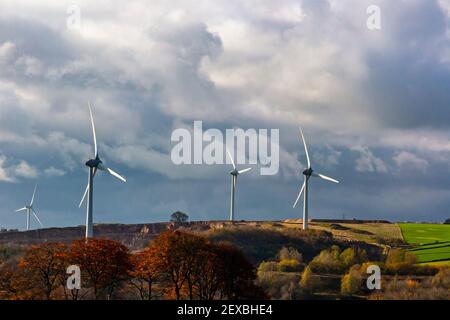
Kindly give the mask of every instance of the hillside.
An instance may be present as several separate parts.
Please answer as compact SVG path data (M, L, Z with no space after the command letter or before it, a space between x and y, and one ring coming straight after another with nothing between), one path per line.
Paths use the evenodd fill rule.
M207 230L211 228L219 227L223 226L226 222L188 222L184 223L166 222L158 223L136 224L94 224L94 234L98 238L105 238L119 241L134 250L143 248L158 234L166 230L171 229L186 228L192 230ZM69 243L74 240L84 238L85 234L85 226L76 226L78 227L49 228L25 231L4 232L0 233L0 245L6 245L10 244L17 245L31 245L46 242L56 242Z
M167 222L140 224L94 224L94 231L97 238L105 238L120 241L131 249L136 250L142 249L157 235L165 230L174 229L188 231L202 234L216 242L225 241L233 243L241 249L254 263L273 258L281 248L287 246L295 248L302 252L306 260L310 260L322 250L336 244L342 248L353 246L364 248L376 258L383 251L383 247L378 244L376 240L389 235L385 230L387 224L380 224L378 228L373 228L373 223L367 226L361 223L352 224L352 228L333 223L311 222L311 229L306 232L301 230L301 223L294 221L283 222L263 221L243 221L232 223L228 221L199 221L181 223ZM12 232L0 233L0 245L26 246L46 242L56 242L69 243L76 239L84 238L85 226L76 227L56 228L50 228L19 232ZM375 235L366 231L360 232L361 228L371 228L377 230L379 234ZM390 228L395 225L389 225Z

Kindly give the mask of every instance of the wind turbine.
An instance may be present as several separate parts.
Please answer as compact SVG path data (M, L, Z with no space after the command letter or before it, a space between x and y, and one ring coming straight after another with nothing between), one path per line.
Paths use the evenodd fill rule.
M37 187L37 184L36 184L34 189L30 204L24 207L17 210L15 211L17 212L26 211L27 215L27 225L26 230L28 231L30 227L30 217L32 213L33 215L41 226L42 228L43 226L43 225L39 219L36 212L33 207L35 195Z
M230 221L234 221L234 216L235 196L235 191L237 180L238 175L247 172L251 170L253 168L248 168L237 171L234 161L228 149L227 150L227 154L230 160L233 167L233 170L230 172L231 176L231 192L230 213Z
M335 183L339 183L339 181L330 177L324 175L319 173L315 173L311 166L310 160L307 147L301 127L300 128L300 132L306 154L307 162L308 167L303 171L304 178L304 182L297 197L293 206L294 209L303 193L304 193L303 214L303 230L306 230L308 227L308 184L310 177L318 177L325 180Z
M97 145L96 134L94 122L91 107L88 101L88 105L90 116L93 136L94 144L94 158L88 160L85 164L89 169L88 182L83 196L80 202L79 207L82 205L87 194L87 205L86 228L86 239L93 237L93 188L94 190L93 180L96 174L97 170L99 170L107 172L113 176L126 183L126 179L111 169L105 166L99 157Z

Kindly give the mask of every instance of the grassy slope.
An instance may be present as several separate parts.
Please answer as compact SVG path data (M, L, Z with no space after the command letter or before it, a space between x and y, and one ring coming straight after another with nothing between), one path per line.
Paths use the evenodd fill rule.
M450 261L450 225L434 224L400 224L400 225L405 241L416 246L410 251L416 254L418 261L422 263L426 262L441 261L446 260Z
M356 240L360 241L364 241L368 243L375 244L379 243L379 240L382 239L386 241L399 241L403 240L401 231L398 225L394 224L380 223L349 224L342 223L338 224L348 230L339 230L335 229L329 224L319 223L321 224L312 224L311 227L312 229L316 229L328 231L332 233L334 237L338 238ZM361 230L365 233L360 233Z
M305 261L310 261L322 250L338 244L341 248L346 248L350 246L357 246L366 250L369 255L377 259L381 251L379 247L363 242L358 243L346 241L342 241L343 239L335 238L328 233L312 228L306 232L301 229L301 224L289 224L274 222L259 222L257 223L237 223L233 226L229 226L219 229L207 231L207 236L212 240L216 242L223 241L228 241L241 248L246 255L252 262L257 263L274 259L279 250L283 247L291 247L295 248L302 254Z

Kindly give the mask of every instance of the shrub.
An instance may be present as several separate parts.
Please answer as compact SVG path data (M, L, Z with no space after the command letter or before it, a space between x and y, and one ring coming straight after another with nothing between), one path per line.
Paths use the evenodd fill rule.
M298 260L292 259L288 259L290 260L282 260L279 262L278 263L278 271L285 272L297 272L302 270L302 265Z
M444 288L450 290L450 267L445 267L447 268L441 268L439 272L433 277L432 281L432 285L436 287L439 287Z
M303 262L303 258L301 253L296 249L291 247L283 247L279 252L277 256L278 260L282 261L283 260L295 260L299 262L299 263Z
M350 247L341 252L340 248L337 246L332 246L331 248L321 251L319 255L314 258L310 264L310 266L314 272L336 273L340 274L344 272L350 268L350 266L367 261L367 252L363 249Z
M304 270L301 276L300 285L301 288L304 292L308 293L312 293L321 287L321 281L319 277L318 277L314 274L309 266L307 266Z
M261 262L257 270L258 274L261 272L271 272L278 271L278 263L274 261L264 262L265 261Z
M258 277L257 284L263 288L267 292L271 299L284 300L298 299L301 298L301 291L299 285L299 276L295 274L290 273L268 272L262 272L258 273Z
M382 285L382 291L378 291L372 294L369 298L372 299L397 300L450 300L450 290L440 287L436 287L432 285L432 281L426 280L427 279L420 281L412 279L398 280L396 276L394 279Z
M351 268L350 269L348 273L342 277L341 284L341 293L344 295L352 295L358 293L361 289L361 288L363 281L363 277L360 270L360 265L356 265Z

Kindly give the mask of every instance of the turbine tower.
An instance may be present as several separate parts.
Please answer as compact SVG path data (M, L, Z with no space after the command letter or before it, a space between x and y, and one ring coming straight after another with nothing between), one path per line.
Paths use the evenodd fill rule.
M17 212L26 211L27 217L27 225L26 230L28 231L30 227L30 219L31 213L42 227L43 227L43 225L39 219L36 212L33 207L35 195L37 187L37 184L36 184L34 189L30 204L24 207L17 210L15 211Z
M251 168L248 168L237 171L234 161L230 153L227 148L227 154L230 160L233 167L233 170L230 172L231 176L231 191L230 212L230 221L234 221L234 217L235 197L235 192L237 180L238 175L247 172L251 170Z
M82 205L87 194L87 204L86 227L86 240L93 237L93 190L94 188L93 181L96 174L97 170L99 170L107 172L113 176L126 183L126 179L111 169L105 166L99 157L97 145L96 134L92 111L89 101L88 105L90 116L93 136L94 144L94 158L88 160L85 164L89 169L88 182L83 196L80 202L79 207Z
M303 171L304 181L302 186L293 206L294 209L303 193L304 193L303 214L303 230L306 230L308 227L308 185L310 177L318 177L325 180L335 183L339 183L339 181L330 177L324 175L319 173L314 172L311 166L310 160L307 147L301 127L300 128L300 132L304 147L306 155L308 167Z

